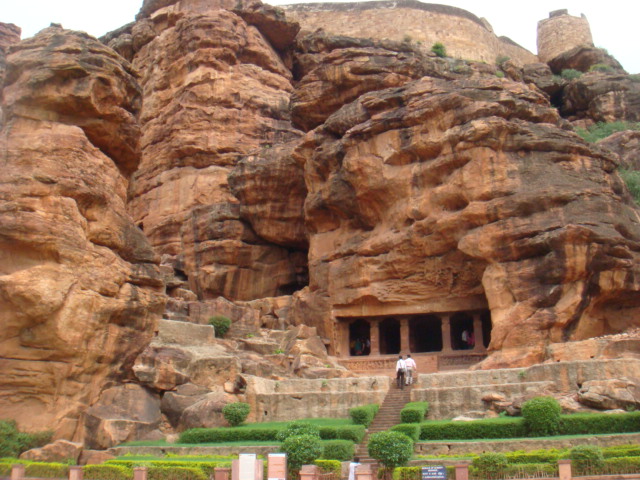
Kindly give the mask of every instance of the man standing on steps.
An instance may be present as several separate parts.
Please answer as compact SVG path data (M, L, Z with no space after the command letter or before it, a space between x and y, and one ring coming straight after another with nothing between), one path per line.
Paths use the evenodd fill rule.
M406 361L405 359L406 369L406 385L411 385L413 382L413 375L416 370L417 372L417 366L414 360L412 359L410 353L409 355L408 353Z
M403 389L405 381L406 364L404 358L400 355L396 365L397 385L399 389Z
M349 471L348 480L355 480L355 471L357 466L360 465L360 461L358 457L354 457L353 461L349 463Z

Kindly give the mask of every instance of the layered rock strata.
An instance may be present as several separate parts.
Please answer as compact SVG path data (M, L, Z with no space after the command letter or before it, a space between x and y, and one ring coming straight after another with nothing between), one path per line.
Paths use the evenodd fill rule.
M125 209L129 173L137 167L139 130L136 117L140 104L140 92L130 65L110 49L85 34L51 27L13 47L7 59L2 108L4 115L0 140L3 168L0 174L0 260L0 368L3 379L0 389L0 410L28 430L41 430L45 425L64 438L82 439L81 413L98 397L104 386L125 380L136 356L147 344L164 307L164 288L157 265L158 258Z

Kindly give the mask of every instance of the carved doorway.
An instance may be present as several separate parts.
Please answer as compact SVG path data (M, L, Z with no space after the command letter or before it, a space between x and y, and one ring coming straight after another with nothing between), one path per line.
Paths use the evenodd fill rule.
M380 338L380 354L398 354L401 348L400 329L400 323L397 319L391 318L386 318L379 324Z
M472 315L462 312L451 315L450 320L451 344L453 350L466 350L473 349L473 345L475 336L474 329L474 324Z
M349 351L351 356L356 356L369 355L370 351L370 323L362 319L360 319L353 322L349 325Z
M441 351L443 346L442 337L442 321L437 315L428 315L411 318L409 322L409 331L410 351L416 353Z

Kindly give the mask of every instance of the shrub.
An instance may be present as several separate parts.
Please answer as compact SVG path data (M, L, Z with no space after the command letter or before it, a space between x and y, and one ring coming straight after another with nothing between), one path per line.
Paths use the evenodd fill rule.
M496 76L499 78L504 78L505 76L504 72L500 71L496 71Z
M526 437L526 429L522 418L514 418L506 417L463 422L439 421L425 422L419 425L421 429L420 436L420 440L441 440L491 438L517 438Z
M423 421L428 412L429 406L428 402L408 402L401 411L400 415L402 423L419 423Z
M640 204L640 172L632 170L619 169L619 173L621 178L622 178L634 200L638 204Z
M113 465L103 464L101 465L85 465L83 468L83 478L86 480L130 480L134 474L131 469L123 465Z
M562 415L559 427L559 433L563 435L592 434L623 433L640 432L640 412L627 412L629 413L611 414L606 414L602 413L596 414L580 414Z
M574 69L563 69L560 75L563 79L568 80L570 81L581 77L583 73L579 71Z
M322 459L331 460L346 461L351 460L354 456L354 442L347 440L329 440L324 442L323 447Z
M410 438L416 443L420 438L420 425L413 423L414 424L401 424L393 426L390 430L402 433Z
M297 472L303 465L312 463L322 455L323 451L321 442L318 437L311 435L300 435L289 437L283 442L281 448L287 455L288 469L292 472Z
M205 475L209 476L213 475L215 468L221 466L229 466L230 462L207 461L203 459L194 459L194 461L187 460L183 461L179 460L159 460L154 458L146 459L129 459L126 457L121 457L120 459L108 460L105 464L117 466L123 466L132 469L133 467L143 465L149 467L160 467L165 468L180 467L197 468L201 470Z
M240 428L196 428L187 430L181 433L178 443L186 443L190 444L205 443L217 443L237 441L276 441L277 434L281 429L273 427L265 428L249 428L244 427Z
M640 123L619 121L615 122L599 122L586 129L577 129L576 133L582 137L586 142L594 143L600 140L608 137L614 133L629 130L640 130Z
M636 83L640 83L640 74L631 74L630 76L629 74L629 78L632 82Z
M52 432L47 431L29 434L18 431L16 424L14 420L0 420L0 457L12 457L16 458L23 452L27 450L45 445L51 440Z
M61 463L49 462L30 462L25 464L25 477L50 478L64 478L68 477L69 469L69 465Z
M505 63L510 60L510 57L503 55L498 55L496 58L496 64L497 66L501 66Z
M507 459L510 464L530 464L555 463L559 459L564 452L563 450L552 449L550 450L539 450L524 452L526 451L517 451L505 453Z
M508 461L506 457L503 453L491 452L483 453L472 461L472 465L483 478L491 479L492 478L499 478L503 476L508 465Z
M337 460L333 460L319 459L320 460L315 460L314 464L318 466L322 473L332 473L334 476L334 478L340 478L341 474L341 462Z
M579 445L572 448L569 453L569 457L572 461L572 467L576 469L577 472L583 472L590 471L593 469L601 469L604 465L604 457L601 448L595 445Z
M367 427L369 426L375 417L379 409L379 404L369 404L363 406L351 408L349 411L349 414L353 422L353 423Z
M609 72L613 70L611 66L604 64L598 63L600 64L595 64L590 67L589 70L591 72Z
M548 478L550 477L555 478L559 477L559 473L557 464L539 463L533 463L529 464L508 464L504 472L506 478Z
M522 407L522 415L525 425L530 436L545 436L554 435L559 432L560 418L562 410L558 402L554 397L536 397L524 403Z
M370 437L368 444L368 452L370 456L383 464L385 468L393 468L406 464L413 454L413 442L409 437L399 432L387 431L375 433Z
M446 53L446 49L444 45L440 42L437 42L432 45L431 50L437 56L441 58L447 57Z
M422 467L417 466L415 467L399 467L394 469L392 479L395 480L422 480L422 474L421 469ZM455 466L446 466L447 474L447 478L451 479L455 479Z
M323 439L337 439L350 440L356 443L360 443L364 437L366 430L364 425L346 425L342 426L320 426L320 437Z
M218 338L223 338L226 333L229 329L231 325L231 321L228 317L221 315L217 315L209 318L209 324L214 327L215 336Z
M607 447L603 448L603 454L605 458L624 457L640 457L640 445L617 445L619 446Z
M629 474L636 473L640 471L640 456L634 456L632 457L626 457L608 458L604 460L605 470L610 474Z
M250 412L250 405L246 403L240 402L225 404L222 410L223 415L230 425L235 426L242 424L247 417Z
M320 438L320 429L315 425L305 422L291 422L283 429L276 434L276 439L281 442L292 436L308 435Z
M147 480L209 480L207 476L200 468L194 467L184 467L180 466L162 467L153 466L148 468Z

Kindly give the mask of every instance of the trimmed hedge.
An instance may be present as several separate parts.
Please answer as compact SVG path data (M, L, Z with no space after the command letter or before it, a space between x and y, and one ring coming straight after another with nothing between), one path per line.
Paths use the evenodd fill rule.
M292 436L303 435L309 435L314 436L320 438L320 432L319 427L315 425L307 422L290 422L285 428L280 430L276 436L276 439L281 442Z
M226 466L230 466L232 462L209 461L203 460L199 461L161 460L154 459L146 460L130 460L125 457L124 458L118 459L107 460L104 465L115 465L124 466L132 469L133 467L143 465L149 467L171 468L175 467L186 468L197 468L202 471L205 475L212 475L216 467Z
M86 465L82 467L84 480L130 480L133 476L133 470L123 465L111 465L101 464L99 465Z
M199 468L195 467L182 467L178 466L164 467L153 466L148 468L147 480L209 480L208 476Z
M554 397L546 396L539 396L526 401L523 405L521 410L525 425L530 436L550 436L558 433L562 409L559 403Z
M611 473L619 474L632 473L636 473L640 472L640 456L635 456L631 457L605 458L604 463L604 470Z
M314 462L320 469L322 473L331 473L338 478L341 476L341 462L337 460L333 460L319 459Z
M564 449L560 450L556 449L551 449L549 450L520 451L508 452L505 453L510 464L536 464L547 463L551 464L554 463L564 455L568 454L568 450Z
M354 442L347 440L328 440L323 443L323 452L321 457L322 459L331 460L346 461L351 460L354 456Z
M371 434L368 441L367 448L369 455L380 462L386 469L392 469L396 467L405 465L412 458L414 447L414 441L400 432L384 431Z
M415 466L411 467L396 467L393 472L392 480L421 480L421 466ZM447 479L451 480L455 480L455 466L446 466L447 474Z
M420 431L421 433L420 425L415 423L405 423L403 424L399 424L394 426L389 430L399 432L404 434L410 438L416 443L420 438Z
M522 418L494 418L492 419L487 419L464 422L440 421L427 422L420 424L421 431L419 439L423 440L462 439L495 438L517 438L526 437L526 430Z
M603 454L605 458L628 457L640 457L640 445L618 445L620 446L606 447L603 448Z
M428 413L429 409L429 402L408 402L401 411L400 415L402 423L418 423L422 422Z
M569 415L562 415L560 419L559 430L559 434L564 435L593 434L620 433L625 433L640 432L640 411L636 412L632 412L615 414L606 414L602 413L592 414L582 414L578 413Z
M30 462L25 464L25 477L50 478L64 478L68 477L69 469L69 465L55 462Z
M351 408L349 411L349 414L353 422L353 423L367 427L370 425L373 420L379 409L379 404L369 404L363 406Z
M320 435L321 439L326 440L339 439L346 440L350 440L356 443L360 443L366 434L366 428L362 425L346 425L342 426L326 426L320 427Z
M277 445L278 432L282 431L283 427L266 427L262 428L258 427L226 428L196 428L187 430L180 435L178 443L188 444L207 443L218 443L238 441L272 441ZM345 440L350 440L356 443L361 442L366 432L364 425L346 425L342 426L320 426L320 438L324 440L340 439Z
M231 426L237 426L243 423L249 414L250 412L250 405L246 403L242 402L237 402L231 403L225 405L222 410L222 413L224 417Z

